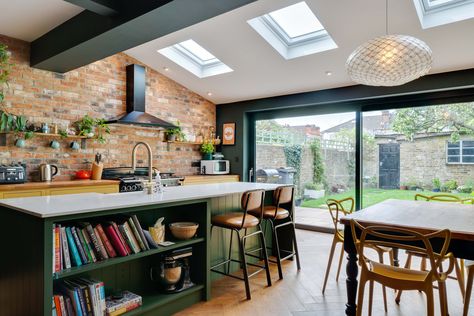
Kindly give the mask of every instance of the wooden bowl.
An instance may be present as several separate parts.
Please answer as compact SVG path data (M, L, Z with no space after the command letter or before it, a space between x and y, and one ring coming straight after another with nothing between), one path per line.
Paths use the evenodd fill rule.
M169 224L170 230L172 234L176 239L185 240L190 239L195 236L199 225L198 223L190 222L174 222L176 223L171 223Z

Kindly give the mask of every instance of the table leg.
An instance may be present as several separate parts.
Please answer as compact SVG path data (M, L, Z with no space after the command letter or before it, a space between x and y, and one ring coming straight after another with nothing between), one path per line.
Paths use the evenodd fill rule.
M344 240L344 248L348 255L347 260L346 270L347 278L346 282L347 300L345 314L349 316L356 316L356 300L358 284L358 278L357 280L358 272L358 262L357 254L354 243L352 238L350 225L345 225Z
M392 248L393 252L394 264L395 267L399 267L399 248Z

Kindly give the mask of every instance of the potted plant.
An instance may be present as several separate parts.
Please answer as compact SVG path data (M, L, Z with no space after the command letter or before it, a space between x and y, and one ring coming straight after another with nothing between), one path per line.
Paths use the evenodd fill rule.
M446 192L456 193L460 193L457 191L458 185L456 180L449 180L444 183L444 186L446 190Z
M180 141L185 141L185 137L179 122L178 120L175 128L171 128L166 130L165 133L167 140L167 141L171 142Z
M311 199L317 199L325 196L325 192L323 184L319 183L306 183L304 187L304 196Z
M401 182L400 186L400 190L408 190L408 186L407 182Z
M212 160L212 154L214 151L214 146L212 142L213 141L204 141L200 148L200 150L203 155L203 160Z
M90 115L86 115L80 120L75 122L74 125L77 131L79 136L85 136L89 138L96 136L97 141L102 144L106 142L105 134L110 134L110 129L108 125L104 119L95 119L89 116ZM61 131L61 137L64 133L64 131ZM65 134L68 134L67 130Z
M27 128L27 121L26 117L22 116L15 116L17 117L13 117L14 125L13 130L17 138L15 142L16 146L21 148L25 146L26 145L25 141L33 137L34 133L32 131L28 131Z
M440 192L441 190L441 182L439 178L434 178L432 181L433 187L432 191L435 192Z

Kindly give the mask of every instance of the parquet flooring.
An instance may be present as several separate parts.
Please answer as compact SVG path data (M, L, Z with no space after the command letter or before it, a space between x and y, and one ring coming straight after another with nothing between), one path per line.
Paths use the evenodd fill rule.
M232 316L237 315L267 316L305 316L310 315L333 316L344 315L346 298L345 285L345 265L338 283L335 280L336 264L334 260L325 296L322 295L321 290L332 236L328 234L299 230L297 231L302 263L302 270L297 272L296 263L290 261L284 262L284 280L278 281L276 265L271 265L271 272L273 284L270 288L266 286L265 274L261 273L251 279L252 300L246 301L245 296L244 283L235 279L224 277L214 282L212 288L212 297L210 301L197 304L176 314L180 316L207 315ZM395 316L419 316L426 315L425 302L425 296L416 291L404 292L399 306L394 303L394 291L387 289L389 310L386 315ZM448 297L450 316L461 316L463 305L459 288L455 280L448 280ZM381 287L376 285L374 291L374 303L373 316L384 315ZM439 315L439 302L435 296L436 315ZM367 315L368 298L367 297L364 306L364 315ZM474 316L474 307L472 307L469 314ZM400 258L403 264L405 257L401 253ZM434 296L438 295L437 289Z

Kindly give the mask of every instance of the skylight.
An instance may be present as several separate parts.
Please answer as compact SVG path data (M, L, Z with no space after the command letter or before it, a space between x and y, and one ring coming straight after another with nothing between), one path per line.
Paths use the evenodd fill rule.
M288 37L293 38L323 30L325 29L304 1L275 11L268 14L288 36Z
M458 22L464 20L469 19L474 17L474 0L414 0L415 7L422 26L425 29L451 23Z
M279 9L247 21L254 29L258 33L276 50L286 59L290 59L320 52L336 48L337 46L316 16L305 2L303 1L292 5Z
M174 45L158 50L158 52L192 73L200 78L203 78L233 71L232 69L223 63L215 56L192 39L190 39Z

